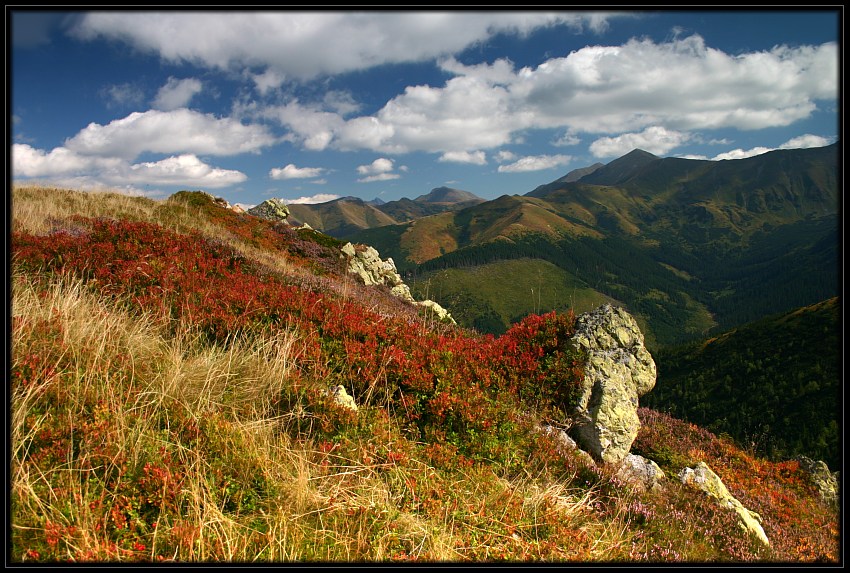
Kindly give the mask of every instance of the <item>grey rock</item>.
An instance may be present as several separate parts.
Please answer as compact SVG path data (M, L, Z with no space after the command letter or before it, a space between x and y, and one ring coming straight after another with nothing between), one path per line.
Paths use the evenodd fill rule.
M722 481L709 467L705 462L699 462L695 468L684 468L679 474L680 481L687 486L704 492L717 501L720 506L735 511L739 519L739 525L746 531L756 536L765 546L771 545L761 525L762 519L760 515L745 508L728 490Z
M256 206L248 210L247 213L264 219L281 222L286 222L290 214L288 207L282 200L275 198L271 198Z
M656 364L644 345L644 338L634 318L623 309L607 304L577 318L577 329L572 341L573 346L588 355L580 396L570 432L577 442L596 459L608 463L619 464L628 454L640 427L637 411L640 397L653 389L656 379Z

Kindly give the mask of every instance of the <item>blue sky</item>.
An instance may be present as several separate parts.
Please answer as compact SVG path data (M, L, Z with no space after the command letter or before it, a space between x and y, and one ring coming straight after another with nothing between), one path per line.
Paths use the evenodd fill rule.
M42 183L78 189L107 190L164 198L181 189L202 189L236 204L252 206L274 196L288 202L317 202L343 196L389 201L420 196L439 186L457 187L489 200L505 194L524 194L575 169L609 161L638 148L663 156L719 160L742 158L775 149L817 147L839 140L839 34L844 15L838 10L684 10L618 12L468 11L135 11L53 12L6 9L12 40L7 46L8 92L11 97L11 173L15 183Z

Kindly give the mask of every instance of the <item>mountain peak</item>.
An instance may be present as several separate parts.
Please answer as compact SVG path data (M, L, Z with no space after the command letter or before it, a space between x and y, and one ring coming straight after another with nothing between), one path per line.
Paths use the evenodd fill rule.
M482 201L479 197L469 192L443 186L432 189L428 194L419 196L415 200L416 202L433 203L458 203L470 201Z
M579 180L583 183L587 183L603 185L617 185L629 179L633 176L641 169L648 164L659 160L660 158L646 151L639 149L636 149L623 156L610 162L603 167L597 169Z

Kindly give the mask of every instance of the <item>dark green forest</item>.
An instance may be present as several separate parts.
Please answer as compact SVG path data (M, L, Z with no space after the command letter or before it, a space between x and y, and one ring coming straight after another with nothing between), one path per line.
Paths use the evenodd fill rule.
M843 398L841 363L841 324L839 298L832 299L789 313L760 320L706 341L661 349L654 354L658 368L656 387L641 399L641 404L703 427L717 434L728 434L739 444L773 460L789 459L801 455L824 460L833 471L840 468L842 404Z

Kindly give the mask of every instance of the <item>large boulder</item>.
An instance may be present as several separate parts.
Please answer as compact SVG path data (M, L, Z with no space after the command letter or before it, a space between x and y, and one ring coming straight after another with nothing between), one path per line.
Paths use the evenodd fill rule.
M733 510L738 515L740 528L754 535L766 546L770 544L761 524L762 519L760 515L747 509L730 493L720 477L715 474L705 462L700 462L693 468L684 468L679 474L680 481L687 486L704 492L712 498L722 507Z
M247 213L268 220L279 222L286 222L290 215L288 207L281 199L271 198L256 206L247 210Z
M409 302L415 302L408 287L399 274L392 258L382 260L377 250L373 247L369 246L357 248L350 241L341 248L342 253L348 258L348 272L356 275L366 285L385 285L389 287L393 295Z
M572 343L579 351L586 353L587 361L580 396L570 432L580 446L601 462L619 464L628 454L640 427L640 421L637 414L639 397L647 393L654 387L656 379L656 364L644 345L644 338L634 318L623 309L607 304L578 317Z

